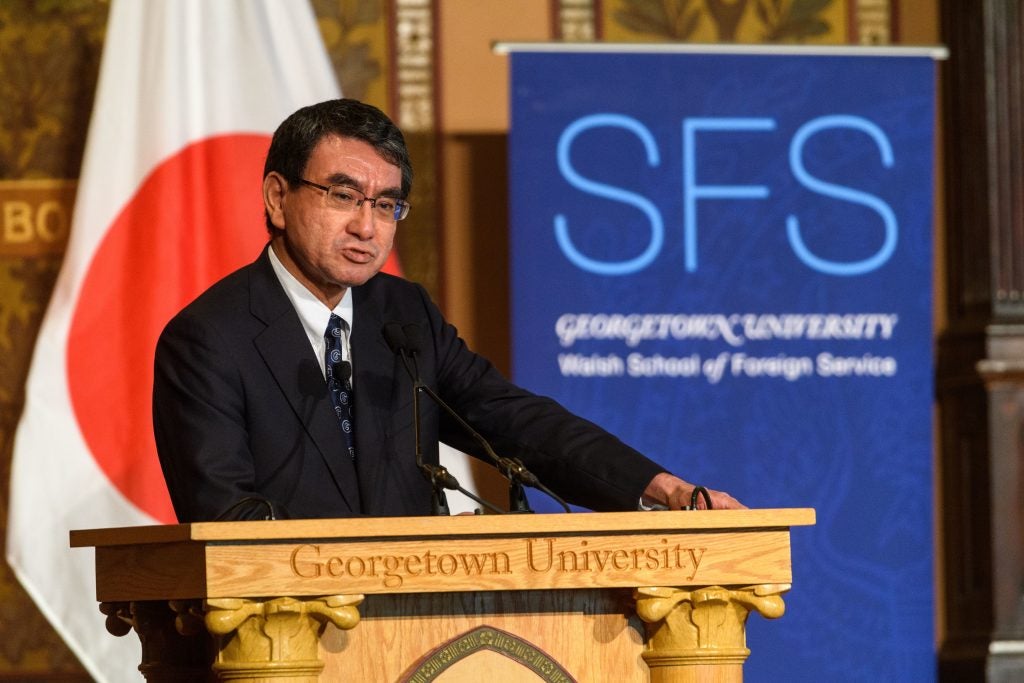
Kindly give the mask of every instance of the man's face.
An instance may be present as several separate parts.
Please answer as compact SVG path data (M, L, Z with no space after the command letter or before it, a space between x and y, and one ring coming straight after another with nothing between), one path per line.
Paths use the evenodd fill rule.
M274 252L293 275L330 307L334 306L347 288L363 284L383 267L392 247L397 223L377 218L368 201L351 212L330 207L325 200L324 191L302 184L288 185L281 176L271 172L264 181L264 196L272 223L284 232L273 239ZM380 157L371 145L360 140L331 135L320 140L309 158L302 178L321 185L343 184L358 190L368 197L401 197L401 170Z

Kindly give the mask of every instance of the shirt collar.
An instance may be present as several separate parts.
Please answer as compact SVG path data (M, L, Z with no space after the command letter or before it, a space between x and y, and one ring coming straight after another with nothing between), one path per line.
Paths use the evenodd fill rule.
M353 308L351 288L347 288L343 296L335 308L331 310L289 272L274 252L273 247L268 247L269 259L274 272L286 293L301 321L304 329L314 347L322 346L322 339L332 312L340 316L348 325L349 335L353 329Z

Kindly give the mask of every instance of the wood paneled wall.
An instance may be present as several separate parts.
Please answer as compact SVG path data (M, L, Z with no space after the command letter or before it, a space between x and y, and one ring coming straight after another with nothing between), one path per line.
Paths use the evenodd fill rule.
M937 385L940 422L940 488L946 637L939 650L942 681L1024 681L1024 547L1024 82L1024 14L1018 0L980 0L975 3L942 3L942 35L952 54L943 72L947 276L944 303L947 324L938 337Z

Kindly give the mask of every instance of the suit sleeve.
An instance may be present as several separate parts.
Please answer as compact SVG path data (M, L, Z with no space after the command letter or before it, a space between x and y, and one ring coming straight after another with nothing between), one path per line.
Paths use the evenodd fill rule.
M158 342L155 360L153 407L154 430L161 464L177 517L182 522L218 519L258 519L267 517L267 502L256 494L253 459L248 443L241 371L227 343L196 317L182 314L171 321Z
M509 382L486 359L470 350L452 325L448 324L424 291L419 289L427 314L434 346L435 379L440 395L487 439L501 456L519 458L542 482L571 503L599 511L636 509L643 491L651 480L665 469L595 424L573 414L552 399L536 395ZM442 440L479 457L476 446L452 425L445 426L442 419Z

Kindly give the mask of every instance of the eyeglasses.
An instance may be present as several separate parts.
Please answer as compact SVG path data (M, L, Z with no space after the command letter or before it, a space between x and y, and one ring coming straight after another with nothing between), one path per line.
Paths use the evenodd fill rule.
M337 184L326 186L315 183L305 179L299 179L303 184L325 192L325 205L344 211L355 211L365 202L369 202L375 217L381 220L392 222L402 220L407 217L411 207L409 203L401 199L386 196L370 197L356 189L346 185Z

